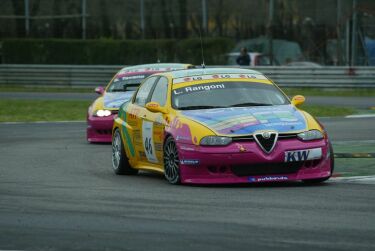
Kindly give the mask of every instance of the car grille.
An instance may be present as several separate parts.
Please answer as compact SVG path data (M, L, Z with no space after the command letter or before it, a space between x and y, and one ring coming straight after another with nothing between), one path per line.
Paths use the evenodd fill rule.
M260 163L245 165L233 165L230 167L232 172L236 175L239 176L262 175L277 174L289 174L294 173L301 169L304 163L305 162L291 162L289 163Z
M235 175L240 176L263 175L278 174L289 174L298 172L302 168L315 168L321 163L322 159L315 159L317 160L312 160L296 162L291 162L285 163L287 162L269 163L262 163L235 165L230 166L230 169Z
M111 135L112 131L111 129L105 130L107 129L98 129L100 130L96 130L98 134L105 135Z

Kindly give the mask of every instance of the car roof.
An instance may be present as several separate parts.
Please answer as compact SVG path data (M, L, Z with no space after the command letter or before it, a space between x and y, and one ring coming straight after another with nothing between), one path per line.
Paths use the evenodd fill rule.
M164 69L171 68L171 70L180 69L184 69L190 67L188 66L192 66L191 64L175 63L154 63L152 64L145 64L130 66L122 68L120 71L120 72L126 73L124 72L129 72L152 71L163 71Z
M264 76L265 75L255 70L240 68L229 68L231 67L226 68L222 67L223 68L210 68L190 69L178 70L171 72L159 73L162 75L168 74L170 76L174 79L178 78L189 77L205 75L218 74L253 74L260 75Z

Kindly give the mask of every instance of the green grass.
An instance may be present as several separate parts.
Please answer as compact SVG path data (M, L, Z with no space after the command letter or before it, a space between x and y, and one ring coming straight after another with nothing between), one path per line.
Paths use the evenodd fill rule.
M95 88L89 87L82 87L78 88L68 87L44 87L40 86L40 87L36 86L32 86L12 85L0 85L0 92L39 92L60 93L88 93L92 92L93 93Z
M335 172L341 176L358 176L375 175L375 158L335 158ZM333 141L333 147L334 153L375 153L375 144L371 141L355 141L357 142L349 141L351 142L343 141Z
M3 107L0 110L0 122L21 122L44 121L56 121L85 120L87 112L88 107L92 101L60 101L52 100L54 101L46 100L24 100L2 99L0 102L0 107Z
M291 97L295 95L312 96L337 96L348 97L352 96L363 97L375 97L375 88L359 88L353 89L347 88L349 89L343 88L282 88L282 89L287 95Z
M375 158L335 158L335 173L340 175L339 176L347 177L352 176L360 176L375 175Z
M64 121L85 120L88 107L92 101L67 101L45 100L27 100L5 99L0 100L0 105L3 109L0 110L0 122L18 122L47 121ZM355 113L357 111L350 108L346 108L327 106L316 106L304 105L300 108L318 117L333 116L343 116Z
M302 105L298 107L316 117L329 117L344 116L354 114L356 113L356 110L352 108L345 107L341 107L317 105Z

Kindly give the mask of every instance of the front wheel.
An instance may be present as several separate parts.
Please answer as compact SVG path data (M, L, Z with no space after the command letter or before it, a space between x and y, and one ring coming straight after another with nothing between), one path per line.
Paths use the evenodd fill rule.
M137 174L138 170L137 169L133 169L130 165L127 157L125 151L124 146L122 142L121 135L119 129L116 129L113 135L112 142L112 166L116 174L124 174L128 175Z
M172 137L168 137L164 144L164 157L163 155L164 163L164 174L169 183L174 184L179 184L180 182L180 174L179 161L178 150L176 145Z

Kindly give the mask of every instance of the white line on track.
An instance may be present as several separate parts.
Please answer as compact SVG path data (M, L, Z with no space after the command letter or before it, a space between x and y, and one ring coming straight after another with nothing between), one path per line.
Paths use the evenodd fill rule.
M369 184L375 184L375 176L353 176L351 177L338 177L332 178L328 181L335 182L354 183Z
M357 115L350 115L344 117L346 118L371 118L375 117L375 114L359 114Z

